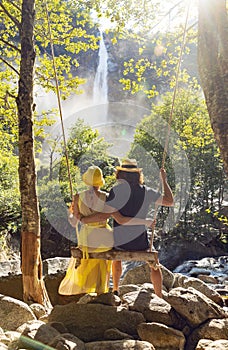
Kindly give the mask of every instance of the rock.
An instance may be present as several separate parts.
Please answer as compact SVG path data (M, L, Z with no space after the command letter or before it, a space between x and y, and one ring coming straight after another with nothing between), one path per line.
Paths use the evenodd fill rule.
M34 303L29 306L30 308L33 312L37 318L38 319L46 314L46 311L44 306L38 303Z
M184 288L179 287L173 289L169 292L167 297L165 297L166 301L184 318L185 318L190 326L194 328L198 326L209 319L216 318L222 318L226 317L224 310L210 299L205 296L205 295L198 291L193 288L184 289Z
M16 329L17 332L22 333L27 330L30 329L30 330L34 330L35 333L40 326L46 324L42 321L40 320L36 320L34 321L29 321L25 323L24 323Z
M190 335L187 340L186 346L186 350L191 350L195 348L200 339L204 339L217 340L223 339L228 340L228 318L224 318L226 319L215 319L209 320L199 327L194 330L193 331Z
M197 239L196 240L193 234L192 238L188 237L180 239L171 235L167 235L167 237L162 239L161 250L160 248L159 256L160 262L164 265L169 269L173 270L185 261L188 260L187 265L189 265L189 259L193 265L196 265L196 260L192 263L192 259L202 259L200 258L211 259L204 256L219 256L227 253L221 246L216 244L216 240L215 238L219 233L217 232L213 234L213 238L208 232L205 232L203 239L204 243L203 244L198 234ZM179 269L179 272L183 272L185 271ZM188 268L186 266L186 271ZM208 243L207 245L206 240Z
M61 296L58 292L59 285L63 278L64 278L69 262L70 258L54 257L56 258L50 258L43 261L43 269L45 285L52 305L54 305L59 304L64 302L65 296ZM70 296L66 299L75 299L75 296Z
M125 294L122 296L122 300L123 304L126 304L130 309L131 305L133 307L135 301L140 293L140 289L139 291L135 291L129 292ZM140 305L140 312L143 312L144 310L144 306L142 305Z
M85 350L135 350L155 350L154 346L148 342L147 341L131 340L119 340L115 341L98 341L85 344Z
M212 341L205 339L203 339L199 341L195 349L196 350L228 350L228 340L220 340Z
M56 257L55 258L51 258L43 260L43 274L46 275L54 275L57 273L65 273L69 264L69 262L70 258Z
M218 282L216 278L212 276L208 275L200 274L197 276L198 279L206 283L213 284L217 284Z
M133 337L126 333L120 331L116 328L112 328L107 330L104 332L104 339L107 340L115 340L130 339L134 339Z
M19 300L9 297L2 295L0 295L0 326L4 329L15 331L22 323L32 320L36 320L36 317L32 311L27 304Z
M89 302L92 303L96 303L100 304L113 306L117 306L121 304L121 302L120 298L116 296L112 293L104 293L99 295L98 295Z
M193 267L189 273L188 276L193 277L198 277L199 274L208 275L210 275L210 271L205 268L195 267Z
M186 288L192 287L205 295L216 303L221 306L223 305L223 301L221 297L218 292L211 288L205 283L202 281L198 279L193 277L189 277L181 275L176 275L175 277L175 281L173 287L173 288L177 287L181 287Z
M56 329L51 326L40 321L35 321L37 322L31 322L24 325L24 328L21 334L22 334L21 342L23 343L23 341L24 337L32 339L45 344L48 344L52 339L60 334Z
M133 284L134 285L141 285L145 283L151 283L150 276L150 269L148 263L137 266L133 269L127 271L123 278L121 282L121 286ZM161 269L163 277L163 286L165 290L170 289L171 289L174 282L174 274L163 266L161 264Z
M154 293L154 289L149 277L149 267L145 263L128 272L129 280L138 284L121 284L120 289L120 298L110 293L88 295L78 295L71 304L61 305L56 305L48 316L41 305L35 303L30 306L21 302L29 312L33 314L33 318L20 325L15 331L4 332L4 328L1 323L6 314L0 309L0 349L15 350L34 347L49 350L121 350L125 349L148 350L177 350L183 349L186 341L185 350L201 349L205 350L212 349L226 349L228 338L228 313L219 304L221 296L218 292L227 296L227 287L219 287L216 293L205 283L196 278L191 278L172 272L162 267L164 288L163 293L163 299L157 297ZM12 308L11 320L17 319L19 306ZM7 297L0 296L0 303ZM53 263L54 268L58 270L57 266Z
M167 291L171 290L173 287L175 279L175 275L169 270L164 266L161 265L161 269L163 278L163 284Z
M48 314L46 314L44 315L39 317L39 320L45 323L48 323Z
M138 328L138 333L141 339L149 342L153 344L156 349L157 350L184 350L185 341L185 337L183 333L180 331L170 327L164 325L159 323L151 322L153 323L143 323L139 324Z
M47 291L52 304L52 305L64 303L66 298L71 301L75 300L75 296L71 296L67 298L58 294L58 288L61 281L65 275L69 260L69 258L55 257L57 258L53 258L47 259L43 261L44 271L44 278ZM0 288L1 294L23 301L23 297L22 278L20 266L21 262L19 258L11 261L0 262Z
M86 342L102 339L105 330L112 328L118 328L120 331L125 332L131 335L137 334L137 325L145 320L142 314L137 312L127 310L123 308L99 304L86 304L82 305L80 304L72 303L65 305L56 305L51 312L49 316L49 322L61 322L65 325L69 332Z
M80 339L73 335L69 333L64 333L66 334L62 334L55 337L49 344L51 346L58 350L85 350L85 344Z
M113 306L117 306L121 304L121 302L120 298L112 293L103 293L99 295L98 295L95 293L89 293L91 294L86 294L81 297L77 303L80 304L86 304L91 303L107 305Z
M215 281L219 284L223 284L224 285L225 278L227 277L228 273L228 266L227 262L228 260L228 256L221 256L216 258L210 257L206 257L200 260L191 261L187 261L185 262L181 265L176 268L175 268L174 272L183 273L181 274L186 274L189 276L200 278L200 275L208 275L209 279L212 278L212 283L216 282ZM213 278L215 278L214 280L213 282Z
M123 284L125 285L120 285L119 288L119 293L120 297L125 294L129 292L135 291L139 291L141 287L134 284Z
M50 326L54 328L60 333L68 333L67 329L66 328L63 323L59 322L49 322L49 326Z
M139 289L140 291L144 291L145 293L145 291L151 294L151 293L155 293L154 292L153 284L151 282L149 283L145 282L147 283L142 284Z
M23 290L22 286L21 269L21 262L19 258L14 260L10 260L10 262L7 258L6 261L0 262L0 288L1 294L6 295L4 296L9 296L18 300L23 300Z
M56 329L51 326L47 324L43 324L45 325L42 325L38 328L36 333L35 334L34 339L45 344L49 344L49 343L52 339L60 334ZM31 332L29 332L26 334L26 331L24 331L23 334L28 336L31 338Z
M10 262L7 258L5 261L0 262L0 275L1 277L6 276L17 275L21 274L21 270L20 259L14 260L10 260Z
M4 343L4 344L8 345L13 342L17 342L19 339L21 334L19 332L13 331L8 331L2 334L0 334L0 342Z
M91 294L86 294L81 297L80 298L77 302L79 304L87 304L96 298L96 293L89 293Z
M142 264L144 265L137 266L133 269L128 270L124 276L120 284L121 285L130 285L128 284L140 285L146 282L150 282L150 269L148 264Z
M1 334L0 337L0 344L5 344L8 348L9 342L10 344L10 339L4 334Z
M176 328L182 329L185 325L186 322L178 316L173 308L164 300L158 297L154 294L146 292L143 288L138 292L132 292L125 294L122 298L123 303L127 304L130 310L140 312L145 316L146 321L151 322L155 322L162 323L168 326L172 326Z

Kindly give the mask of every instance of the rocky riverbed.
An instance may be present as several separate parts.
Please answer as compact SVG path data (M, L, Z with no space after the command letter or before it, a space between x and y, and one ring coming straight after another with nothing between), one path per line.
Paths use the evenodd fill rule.
M190 277L178 272L174 273L162 266L163 278L163 299L157 297L150 282L148 265L144 264L127 271L122 279L119 297L109 293L98 295L89 295L57 298L57 286L63 275L63 271L67 265L60 257L44 262L46 284L53 303L53 309L46 310L39 304L27 305L22 301L3 292L0 284L0 339L0 349L44 349L111 350L209 350L213 349L220 350L228 349L228 313L222 296L209 284L198 278Z

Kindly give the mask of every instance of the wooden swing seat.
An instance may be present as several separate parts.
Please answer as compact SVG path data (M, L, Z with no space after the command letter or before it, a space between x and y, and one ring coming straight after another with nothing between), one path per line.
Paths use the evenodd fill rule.
M155 268L159 266L158 257L158 252L154 250L150 252L142 251L122 251L113 249L108 251L96 253L92 252L89 253L89 258L92 259L116 260L127 261L143 261L147 262L150 266ZM71 247L71 254L74 258L78 259L82 259L83 255L82 251L77 247Z

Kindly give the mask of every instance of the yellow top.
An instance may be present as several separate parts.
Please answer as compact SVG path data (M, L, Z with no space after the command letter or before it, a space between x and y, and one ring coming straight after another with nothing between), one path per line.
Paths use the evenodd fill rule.
M106 251L112 249L113 245L113 232L111 228L108 224L107 220L86 224L82 224L80 231L78 235L78 245L83 252L83 257L88 258L88 252L101 252ZM98 212L103 212L106 198L106 192L99 192L97 196L94 201L94 195L92 199L90 198L89 191L85 191L79 194L78 206L80 214L84 216L88 216Z

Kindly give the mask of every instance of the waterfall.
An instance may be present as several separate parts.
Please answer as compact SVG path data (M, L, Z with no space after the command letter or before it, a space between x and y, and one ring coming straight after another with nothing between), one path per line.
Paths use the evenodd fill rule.
M105 45L102 31L100 31L100 40L99 51L98 55L99 59L98 65L94 81L93 94L93 100L94 104L107 104L108 102L108 86L107 81L108 65L107 67L108 55L107 50Z

